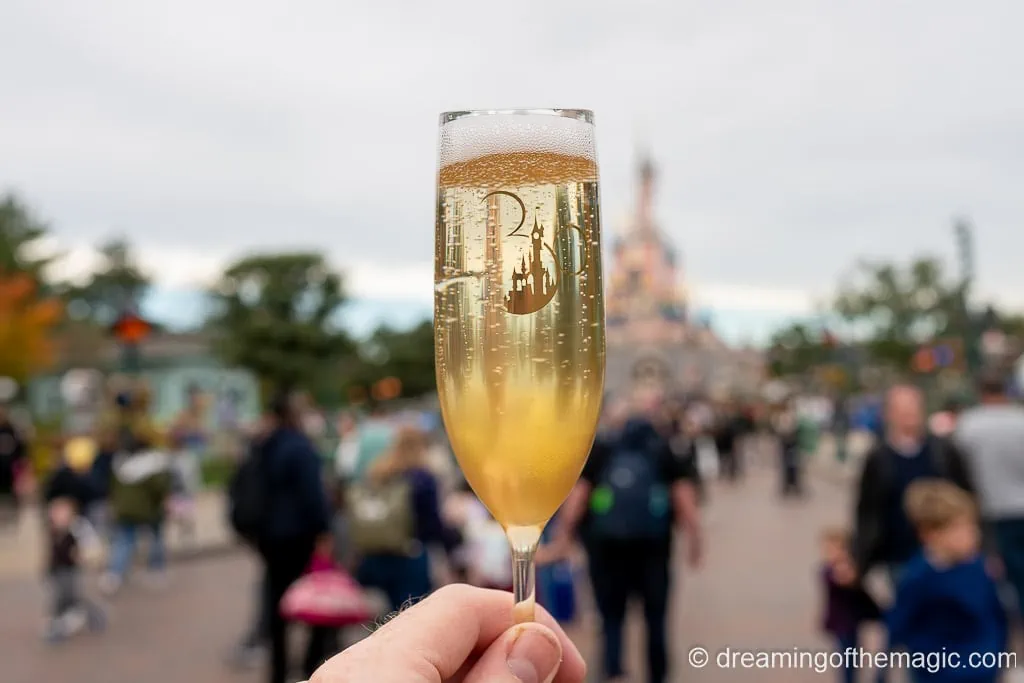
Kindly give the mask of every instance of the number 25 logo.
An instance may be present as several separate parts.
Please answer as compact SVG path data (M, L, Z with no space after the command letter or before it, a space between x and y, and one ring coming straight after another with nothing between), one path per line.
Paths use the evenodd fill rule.
M511 275L511 286L504 299L505 308L510 314L525 315L539 311L552 300L564 276L578 277L586 268L589 255L585 231L579 226L572 224L555 227L552 237L573 229L578 235L580 247L579 267L574 271L558 266L559 259L552 247L544 241L545 228L535 215L533 227L529 234L521 232L527 220L526 206L519 196L509 191L497 190L484 195L483 202L497 196L509 197L517 203L520 209L520 220L514 229L505 236L531 240L530 247L518 263L514 263ZM545 258L546 253L551 259Z

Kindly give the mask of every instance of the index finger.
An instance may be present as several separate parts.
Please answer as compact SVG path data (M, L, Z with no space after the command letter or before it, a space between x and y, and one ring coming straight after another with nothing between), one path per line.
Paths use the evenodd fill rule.
M369 637L344 651L328 662L314 680L318 683L351 683L371 680L381 683L443 683L454 676L468 659L485 648L513 625L513 599L509 592L476 588L461 584L453 584L440 589L418 604L403 612ZM580 683L585 677L586 665L575 646L554 619L542 608L538 607L536 620L551 629L562 644L563 658L555 683Z

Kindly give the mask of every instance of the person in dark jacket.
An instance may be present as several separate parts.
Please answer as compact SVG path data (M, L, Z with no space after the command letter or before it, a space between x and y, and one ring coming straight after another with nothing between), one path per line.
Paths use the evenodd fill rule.
M79 463L68 462L66 457L46 480L43 487L44 501L49 504L58 499L66 499L73 502L76 510L82 511L89 510L98 499L99 495L97 489L88 469L81 467Z
M780 409L773 421L773 428L779 442L780 452L781 481L780 492L783 497L799 496L803 494L802 477L802 455L800 447L800 421L792 401L787 401Z
M232 666L245 669L256 668L262 663L265 648L269 645L269 634L271 614L274 610L274 606L270 604L268 578L264 575L258 578L254 592L254 609L252 619L239 642L232 650L229 656L229 661ZM250 440L244 453L236 464L236 470L228 484L228 497L229 503L238 499L241 494L241 484L239 475L247 458L258 457L264 440L274 428L273 420L264 413L250 435ZM248 549L259 557L258 539L241 538Z
M268 601L271 607L269 624L270 660L267 680L271 683L285 683L288 678L288 664L286 623L277 607L289 587L306 572L317 546L329 543L331 514L319 456L310 440L301 429L291 394L283 394L273 400L270 408L271 430L259 447L259 457L263 458L262 471L267 478L266 523L257 543L264 567ZM325 656L325 639L329 635L321 629L314 629L309 640L304 665L304 678L310 678Z
M21 432L9 418L8 409L5 404L0 403L0 517L16 517L18 499L17 480L28 459L28 446Z
M628 420L618 434L608 434L595 442L581 478L559 513L559 525L551 545L550 560L565 556L570 537L579 529L590 560L590 572L603 631L603 674L608 681L624 676L622 638L628 600L632 595L642 598L647 632L647 680L657 683L667 680L669 667L666 623L672 576L670 561L674 526L681 526L687 533L686 544L691 567L699 566L702 556L702 540L694 480L696 467L693 458L680 458L642 413Z
M886 398L885 414L886 436L865 456L857 488L854 522L853 554L858 576L863 578L874 566L885 565L894 586L898 583L903 566L921 550L918 538L903 506L904 495L910 484L919 479L930 478L946 479L973 495L974 489L962 455L951 441L926 433L923 395L916 387L899 385L890 389Z

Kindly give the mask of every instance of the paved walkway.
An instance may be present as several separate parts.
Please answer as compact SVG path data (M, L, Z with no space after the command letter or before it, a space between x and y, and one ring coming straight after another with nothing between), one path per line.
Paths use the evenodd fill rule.
M810 498L785 504L776 499L773 474L761 468L735 488L716 487L708 514L709 557L706 567L698 574L678 567L672 629L676 681L691 683L754 681L793 683L835 680L835 672L816 673L812 670L719 668L714 660L721 651L819 649L830 646L817 633L816 537L823 524L842 521L847 507L845 489L829 481L812 482ZM178 683L247 683L261 680L255 673L233 673L223 665L224 654L244 626L249 612L255 577L255 566L244 552L236 552L173 567L167 592L153 593L130 583L112 608L110 630L101 636L87 635L60 648L51 650L39 642L45 596L40 582L23 579L0 581L0 680L18 683L45 680L74 680L80 683ZM570 631L589 661L596 662L596 620L591 611ZM635 619L629 635L628 666L637 673L642 670L643 641ZM700 646L712 655L712 662L700 670L687 664L688 649Z

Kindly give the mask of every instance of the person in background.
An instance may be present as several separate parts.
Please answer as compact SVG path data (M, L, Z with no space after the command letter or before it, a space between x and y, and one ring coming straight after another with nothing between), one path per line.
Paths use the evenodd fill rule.
M43 483L43 493L44 501L49 504L57 500L72 501L75 511L81 511L88 519L88 511L93 509L99 496L95 483L91 475L91 467L94 453L90 451L90 441L82 437L70 440L66 443L57 466Z
M713 435L721 466L720 476L726 481L734 483L740 479L740 465L737 446L739 439L739 426L735 407L728 403L722 403L716 416Z
M254 592L254 608L250 624L237 645L232 650L228 659L230 665L242 669L254 668L261 663L269 642L271 612L274 608L270 601L270 588L265 571L257 580ZM228 485L228 494L229 506L234 505L240 495L241 484L240 477L246 458L258 457L263 444L275 426L275 418L265 413L260 415L255 423L247 426L246 437L248 442L246 451L238 456L235 471ZM259 558L258 538L243 538L242 543Z
M378 404L372 408L369 416L363 420L358 429L358 438L359 444L356 465L352 474L353 481L362 481L369 470L378 459L390 450L395 441L396 427L384 406Z
M48 576L53 596L51 616L45 635L47 641L53 643L61 642L72 635L85 623L92 630L101 630L105 625L105 614L83 595L81 586L82 538L87 532L76 517L77 511L75 501L70 498L56 497L49 501L47 507L48 555Z
M1012 402L1008 394L1006 380L1002 373L990 371L981 376L978 387L981 404L963 413L957 425L954 439L964 452L976 486L981 515L1004 567L1005 577L1017 594L1019 615L1024 616L1024 470L1024 407Z
M952 398L947 400L943 409L933 414L929 420L929 428L932 434L943 438L952 436L955 432L958 420L964 408L963 403L958 399Z
M576 585L576 563L573 557L564 557L551 562L544 562L547 545L553 539L558 537L559 514L557 512L544 529L537 553L539 557L536 570L536 581L537 603L542 606L561 624L567 624L575 621L577 614ZM510 567L509 561L505 567ZM511 584L506 588L511 590ZM511 583L511 574L508 579Z
M334 464L335 468L335 475L340 481L345 482L351 481L355 475L359 460L360 440L357 420L351 413L342 411L338 416L337 427L339 441L335 454Z
M800 429L799 418L791 400L787 400L780 408L773 420L773 429L778 439L780 448L781 486L781 495L785 497L798 496L803 493L802 480L802 455L800 449Z
M920 478L908 487L905 500L906 513L921 541L922 549L907 563L897 584L894 603L886 617L890 652L903 645L910 654L927 658L926 666L935 653L941 653L948 662L955 653L961 663L969 663L971 668L948 666L930 670L921 665L911 670L913 683L953 681L976 683L996 683L1006 662L1000 660L1007 644L1007 621L995 583L988 573L981 551L976 508L969 494L948 481Z
M16 519L19 501L19 480L25 470L28 459L28 444L21 431L11 421L8 405L0 402L0 522L7 520Z
M101 578L100 589L107 595L113 595L120 590L131 566L140 532L148 533L150 537L148 568L149 584L160 588L166 583L166 552L163 528L167 502L172 486L171 462L166 453L153 448L151 442L135 441L114 457L113 480L111 491L111 504L114 520L113 537L108 570Z
M559 512L559 524L545 562L568 557L573 536L579 529L589 558L591 579L602 623L603 641L603 674L610 680L618 680L625 674L622 658L622 640L627 601L632 594L642 597L647 631L647 681L661 683L668 677L667 617L670 592L670 568L673 522L686 531L689 562L693 568L701 563L703 545L692 463L675 456L669 445L646 416L652 406L645 404L628 419L618 434L596 440L580 480Z
M174 423L169 436L172 452L171 467L173 478L173 484L169 507L170 519L178 525L186 539L194 542L196 531L196 499L202 486L202 478L200 461L207 451L209 439L205 422L206 412L206 400L204 395L197 387L189 390L186 406Z
M857 582L852 558L849 553L849 534L845 529L829 528L822 533L821 543L822 553L821 577L824 589L822 629L835 640L837 652L842 653L858 650L860 646L859 633L862 623L869 620L880 620L881 613L877 605L868 593ZM841 680L845 683L855 683L857 670L852 659L847 658L841 673ZM885 675L880 675L878 681L884 683Z
M331 542L330 533L331 513L319 455L309 437L305 434L292 394L286 392L275 397L271 404L268 419L269 432L259 446L263 474L267 482L265 524L256 543L264 566L269 612L270 659L267 680L271 683L285 683L288 679L287 625L277 607L288 588L306 572L317 546L322 549ZM316 661L322 644L311 638L307 651L304 674L308 679L320 662Z
M701 429L699 424L685 408L681 406L678 411L673 421L673 428L669 438L669 447L673 455L687 471L692 473L694 486L699 504L704 505L707 501L707 487L698 467L698 443L701 436Z
M426 464L427 443L424 433L416 426L404 425L397 432L393 447L373 463L368 472L365 485L351 488L348 493L349 516L354 546L362 558L356 578L365 586L381 590L386 594L394 611L410 600L418 600L429 593L433 588L428 550L432 546L439 546L448 554L458 545L454 535L444 524L441 518L437 479Z
M443 499L442 510L442 520L446 527L457 532L460 541L449 554L448 567L451 579L456 582L474 584L474 549L471 537L471 529L479 517L483 507L483 512L490 516L460 471L452 491Z
M925 425L923 396L917 388L907 385L896 385L887 393L885 415L886 437L865 456L857 487L854 517L853 554L858 576L863 578L871 568L880 564L886 566L892 585L898 584L902 568L920 549L919 540L903 505L904 495L912 483L918 479L935 478L947 479L964 490L974 492L962 453L950 441L928 434Z

